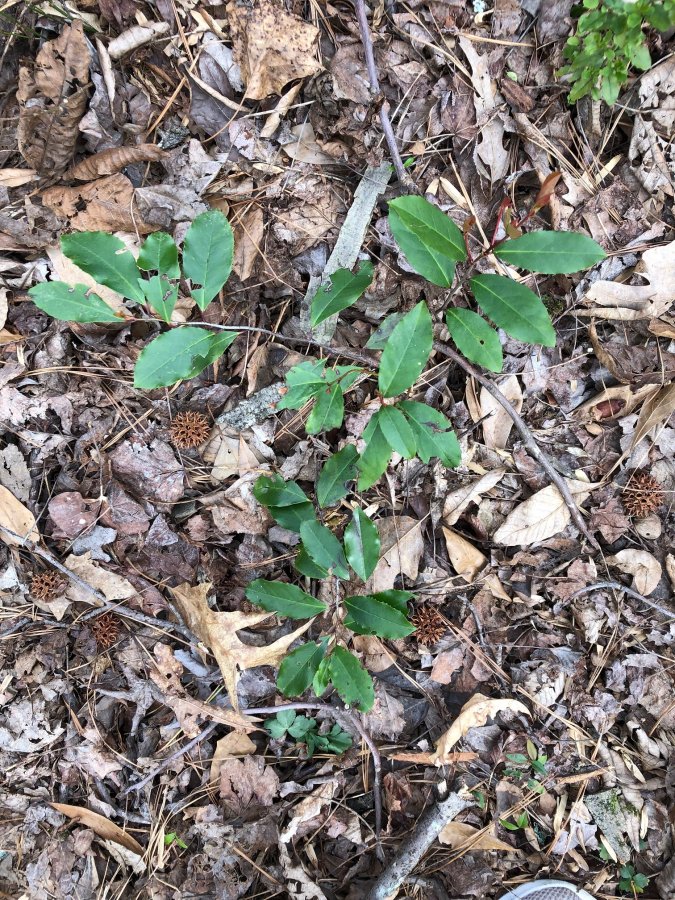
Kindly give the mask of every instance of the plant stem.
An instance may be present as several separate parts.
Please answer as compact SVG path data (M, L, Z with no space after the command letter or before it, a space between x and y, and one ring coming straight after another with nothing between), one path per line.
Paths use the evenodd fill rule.
M573 521L595 550L600 550L600 546L588 529L585 522L564 478L558 473L546 455L538 445L525 422L509 401L492 381L483 375L470 363L448 346L439 342L434 342L434 349L453 361L485 388L502 407L514 423L529 454L536 460L560 493L569 511Z

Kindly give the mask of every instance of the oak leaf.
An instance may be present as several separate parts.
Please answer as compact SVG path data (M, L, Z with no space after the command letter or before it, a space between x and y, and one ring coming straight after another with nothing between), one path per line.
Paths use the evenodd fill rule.
M208 607L207 599L211 586L208 582L193 587L186 583L172 589L178 605L188 627L212 651L221 670L226 688L234 708L238 710L237 685L240 671L264 665L277 666L286 655L291 644L310 627L312 620L269 645L257 647L245 644L237 635L238 630L250 628L269 618L272 613L215 612Z

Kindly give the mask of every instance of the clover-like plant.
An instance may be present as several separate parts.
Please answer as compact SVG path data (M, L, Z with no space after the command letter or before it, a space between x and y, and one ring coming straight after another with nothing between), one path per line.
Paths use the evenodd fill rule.
M113 323L130 322L142 317L151 320L156 317L168 327L145 346L135 364L134 383L135 387L148 389L172 385L178 381L194 377L221 356L239 334L235 331L213 331L199 325L172 323L172 314L177 303L181 276L191 284L191 295L199 309L204 310L224 286L231 272L234 246L233 234L227 218L218 210L211 210L196 217L186 234L182 250L182 265L179 265L179 251L171 236L163 232L151 233L142 244L136 260L122 239L104 232L81 232L62 236L61 247L64 255L100 284L121 295L127 302L123 310L117 311L85 285L53 281L38 284L28 290L33 302L41 309L56 319L81 323Z

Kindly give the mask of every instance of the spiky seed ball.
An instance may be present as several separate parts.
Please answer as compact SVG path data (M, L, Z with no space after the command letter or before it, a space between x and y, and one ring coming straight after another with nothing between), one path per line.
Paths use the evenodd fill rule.
M629 515L641 519L646 517L660 507L663 501L663 490L661 484L645 471L635 473L622 492L622 502Z
M422 606L415 612L411 618L412 624L416 626L416 637L419 643L426 646L430 646L438 642L445 634L447 630L447 626L442 617L434 607L430 606Z
M121 627L119 619L111 613L104 613L96 618L90 627L98 647L102 649L107 649L115 644L120 637Z
M65 581L61 575L57 572L52 570L47 570L43 572L37 573L32 577L30 591L32 596L36 599L45 602L55 599L65 586Z
M202 413L191 411L184 411L176 415L172 421L170 430L173 443L180 449L187 449L196 447L203 443L209 436L211 428L208 419Z

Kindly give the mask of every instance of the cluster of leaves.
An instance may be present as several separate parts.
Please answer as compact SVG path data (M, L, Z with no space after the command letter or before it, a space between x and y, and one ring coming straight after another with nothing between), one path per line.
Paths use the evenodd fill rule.
M627 80L630 67L646 71L651 65L651 58L643 30L646 23L662 32L675 25L675 0L582 0L576 33L568 39L563 52L569 62L558 74L571 76L573 85L568 98L572 104L587 94L596 100L602 99L610 105L616 102L620 90Z
M528 739L526 744L527 754L518 753L505 755L507 759L514 764L514 768L508 767L503 771L505 776L514 778L518 781L526 780L527 788L539 794L544 793L545 789L540 780L547 775L547 767L548 757L544 754L540 754L533 742Z
M334 724L328 733L319 733L319 728L316 719L301 715L297 715L294 710L282 710L275 717L268 720L266 724L268 733L276 740L283 740L287 735L297 743L306 745L307 751L307 758L311 759L316 750L325 753L342 754L352 746L352 737L338 725Z
M326 526L317 520L312 502L298 484L275 475L259 477L254 488L254 494L281 526L300 534L301 542L294 565L300 574L313 579L333 578L350 582L357 578L365 582L375 570L380 554L380 540L377 527L359 507L355 508L350 522L345 529L342 541ZM374 705L373 679L350 651L335 643L329 648L330 639L324 636L319 642L307 642L292 651L281 663L277 681L280 691L287 697L299 696L310 687L320 697L331 683L345 703L366 711ZM407 617L408 603L413 596L407 591L389 590L371 594L348 596L342 603L345 613L343 625L354 633L392 639L405 637L415 630ZM327 613L330 609L325 602L310 595L294 584L256 578L246 589L246 599L266 610L297 619L304 619Z
M623 865L620 870L619 890L626 893L638 894L643 893L649 882L649 877L639 872L631 865Z
M61 247L64 255L95 280L148 312L152 310L164 322L169 324L177 301L181 275L191 283L191 295L198 307L203 311L224 286L231 272L234 246L232 229L224 215L215 209L196 217L186 234L182 250L182 274L177 246L170 235L160 231L149 235L140 248L137 260L121 239L104 232L83 232L62 236ZM142 351L135 366L134 386L149 389L172 385L180 380L192 378L221 356L239 334L232 331L213 332L203 327L188 324L168 329L153 339ZM52 281L35 285L28 291L36 306L57 319L85 323L121 323L134 317L119 313L85 285Z

